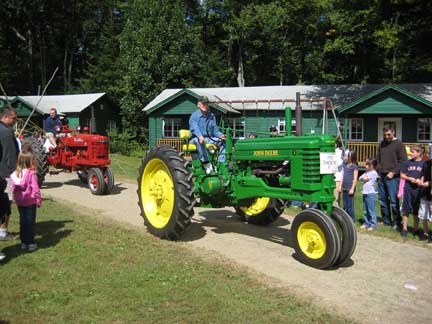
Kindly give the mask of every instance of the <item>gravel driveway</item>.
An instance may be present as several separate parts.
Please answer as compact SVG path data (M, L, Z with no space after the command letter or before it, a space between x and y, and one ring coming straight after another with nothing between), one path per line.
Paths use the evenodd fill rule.
M271 284L288 289L308 300L321 305L330 310L362 323L432 323L432 249L359 233L357 247L350 265L336 269L323 271L314 269L301 264L292 257L293 250L290 246L289 216L283 216L275 223L265 228L241 223L230 208L218 209L210 209L196 208L193 224L180 243L193 248L207 251L209 255L223 256L262 275L263 279ZM95 196L76 178L75 174L61 174L47 178L42 190L43 195L97 209L102 216L142 228L143 224L137 203L136 184L126 183L117 183L113 194L106 196Z

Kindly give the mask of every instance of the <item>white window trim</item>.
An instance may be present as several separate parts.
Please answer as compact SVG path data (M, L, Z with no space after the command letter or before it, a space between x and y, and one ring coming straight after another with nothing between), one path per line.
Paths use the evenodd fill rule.
M359 142L363 141L364 135L364 119L362 118L350 118L349 120L348 137L349 140L355 142ZM353 120L360 120L361 122L362 129L361 134L361 139L352 139L351 129Z
M277 127L279 135L280 134L285 134L286 132L286 127L285 118L280 118L279 117ZM291 135L295 134L296 130L296 122L295 118L293 119L291 119L291 127L292 133ZM284 128L284 130L282 133L280 127L281 126L285 127Z
M423 117L419 117L421 118L417 118L417 133L416 131L417 142L423 143L427 143L431 141L432 135L432 120L431 118ZM419 138L419 123L420 119L425 119L429 121L430 133L429 139L421 140Z
M179 136L165 136L165 125L166 119L171 120L175 120L179 121L180 127L181 129L181 118L174 118L166 117L162 119L162 137L165 138L176 138ZM171 129L172 131L174 130L172 129Z
M230 122L228 121L232 121L233 123L232 133L233 135L233 139L244 139L246 135L246 122L245 118L241 117L242 118L227 118L226 120L226 124ZM236 131L236 127L237 123L243 123L243 136L237 137L236 135L234 138L234 133L238 133L240 131ZM226 128L226 125L225 126Z

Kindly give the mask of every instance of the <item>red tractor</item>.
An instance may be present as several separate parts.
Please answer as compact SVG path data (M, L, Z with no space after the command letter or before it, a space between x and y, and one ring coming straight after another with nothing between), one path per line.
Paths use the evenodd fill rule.
M57 174L62 171L67 172L77 171L78 177L83 183L87 183L92 194L99 195L110 194L114 186L114 176L112 172L108 167L110 163L109 154L109 139L107 136L88 134L88 132L80 133L77 131L73 131L66 125L60 127L57 136L57 146L49 148L48 153L44 148L41 142L32 137L28 138L24 141L29 143L35 156L35 164L38 178L41 185L47 173L53 174ZM61 170L49 171L49 165Z

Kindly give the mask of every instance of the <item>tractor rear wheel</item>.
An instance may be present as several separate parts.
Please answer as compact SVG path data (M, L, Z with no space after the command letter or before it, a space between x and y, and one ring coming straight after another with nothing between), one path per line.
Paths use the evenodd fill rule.
M305 264L319 269L323 269L331 267L340 255L341 246L337 230L331 218L321 211L314 209L308 209L301 212L294 218L291 229L291 235L297 259Z
M341 248L340 256L339 257L334 264L335 266L343 264L347 260L351 257L355 249L357 240L357 234L354 223L349 215L342 209L338 207L333 207L331 217L336 226L340 238Z
M112 171L112 170L107 167L104 172L105 189L104 194L109 194L112 192L114 185L114 175Z
M28 137L22 142L22 147L29 145L32 153L33 153L35 164L35 168L38 180L39 188L45 179L45 176L48 172L49 167L48 164L48 157L43 147L43 144L34 137Z
M90 190L92 194L97 195L101 195L105 192L106 188L106 185L104 180L104 176L102 170L98 168L90 168L88 174L88 185Z
M265 197L256 197L251 203L246 206L235 206L236 213L240 216L241 220L252 224L259 225L267 225L277 220L284 210L285 207L284 200Z
M142 216L149 232L156 236L164 239L175 240L179 239L184 232L189 227L194 212L193 208L196 202L194 195L194 186L192 180L192 174L188 166L189 162L184 160L171 146L163 145L151 149L143 160L139 172L137 193Z

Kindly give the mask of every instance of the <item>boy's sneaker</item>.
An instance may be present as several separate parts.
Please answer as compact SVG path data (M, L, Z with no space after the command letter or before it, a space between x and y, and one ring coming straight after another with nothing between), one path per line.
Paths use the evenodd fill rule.
M205 172L208 176L213 170L213 168L211 163L206 163L207 164L204 164Z
M375 227L371 226L366 229L369 231L374 231L375 229Z
M37 250L37 244L35 243L33 244L29 244L27 248L29 252L33 252L33 251Z
M22 243L21 246L21 250L27 250L28 248L28 246L26 244Z
M0 241L5 241L9 239L8 235L8 231L5 229L0 229Z
M402 230L400 233L401 237L406 238L407 238L408 231L406 230Z
M368 227L364 224L360 226L360 229L367 229Z
M0 261L1 261L6 258L6 255L0 252Z

